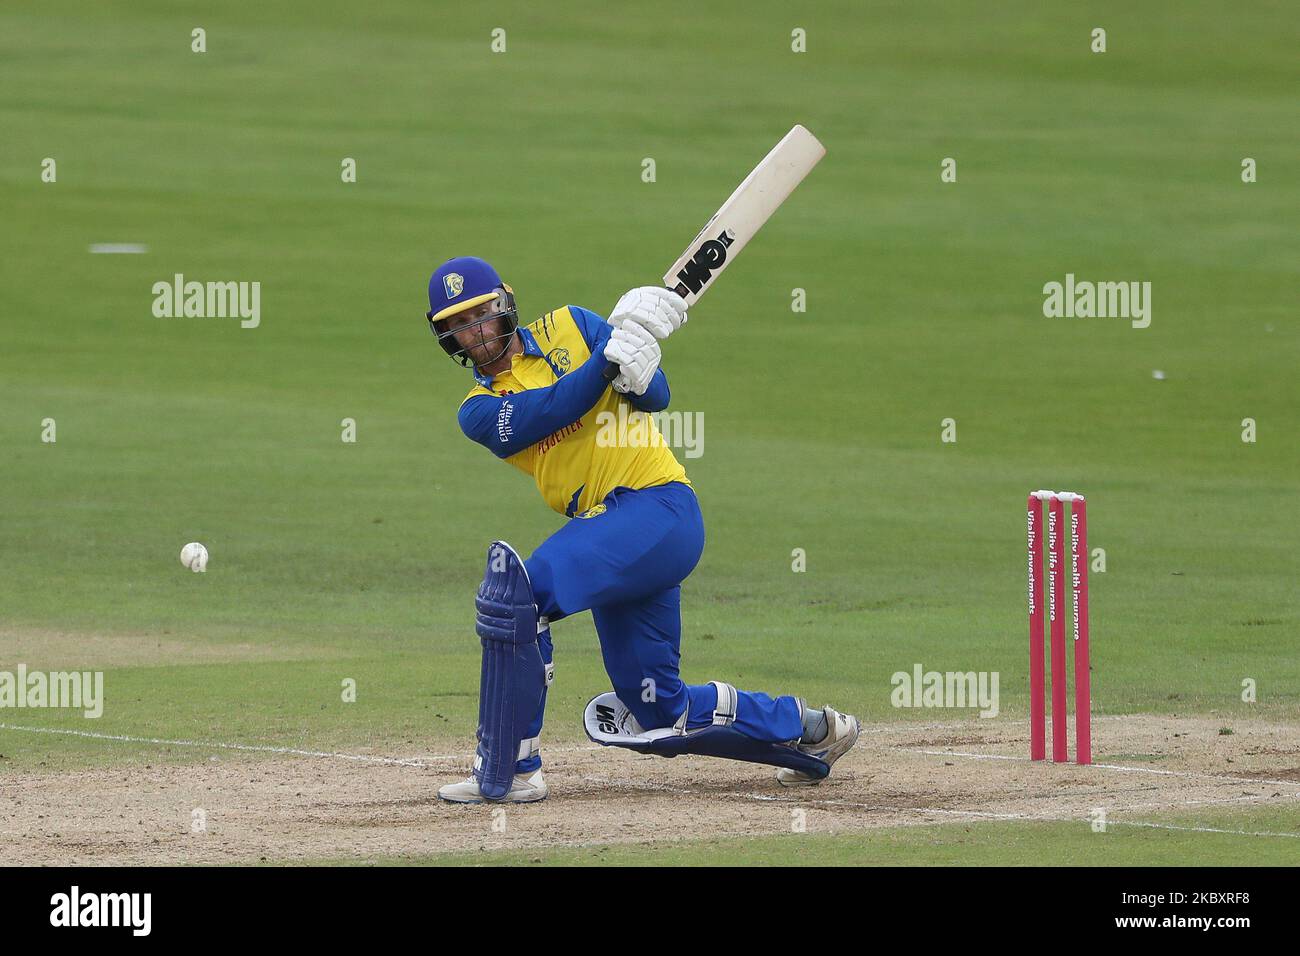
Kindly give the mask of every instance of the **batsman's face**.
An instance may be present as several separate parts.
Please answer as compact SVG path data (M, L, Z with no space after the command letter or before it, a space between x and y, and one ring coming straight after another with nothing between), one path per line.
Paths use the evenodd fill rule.
M489 301L451 316L446 320L448 329L452 334L458 346L468 354L475 365L485 364L501 351L500 339L508 332L508 326L500 316L501 300Z

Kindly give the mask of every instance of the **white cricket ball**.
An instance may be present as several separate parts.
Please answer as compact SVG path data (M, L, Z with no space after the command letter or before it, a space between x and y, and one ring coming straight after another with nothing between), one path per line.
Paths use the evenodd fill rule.
M192 542L185 545L180 554L180 562L192 571L198 573L206 571L208 560L208 551L202 543Z

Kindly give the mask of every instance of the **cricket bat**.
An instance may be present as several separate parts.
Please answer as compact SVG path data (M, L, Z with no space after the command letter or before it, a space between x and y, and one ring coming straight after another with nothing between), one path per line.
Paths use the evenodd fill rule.
M711 286L713 279L723 272L825 154L825 147L803 125L795 125L754 168L709 220L663 277L664 286L675 291L692 307ZM604 376L611 380L618 375L618 365L610 362Z

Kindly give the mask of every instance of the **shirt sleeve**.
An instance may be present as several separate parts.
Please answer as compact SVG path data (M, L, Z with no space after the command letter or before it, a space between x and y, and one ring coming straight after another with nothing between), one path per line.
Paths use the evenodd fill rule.
M500 458L508 458L558 430L580 419L599 401L609 384L602 375L606 364L602 351L594 353L580 366L551 385L504 396L482 394L472 395L461 405L458 415L459 424L466 436L486 447Z
M601 359L602 365L604 348L613 329L603 317L589 310L569 304L568 308L593 356ZM670 400L670 391L664 371L661 366L655 373L645 393L641 395L627 394L623 396L638 410L646 412L657 412L668 407Z

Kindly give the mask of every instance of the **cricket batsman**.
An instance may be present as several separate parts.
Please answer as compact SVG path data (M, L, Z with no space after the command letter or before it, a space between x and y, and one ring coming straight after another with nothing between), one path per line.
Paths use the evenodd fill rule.
M859 720L828 707L811 709L800 698L740 690L722 680L687 686L680 677L680 588L703 554L704 530L700 508L687 475L649 416L637 417L649 440L600 440L599 422L617 420L620 404L631 405L623 414L661 412L671 399L659 343L687 322L687 303L670 289L648 286L627 291L606 319L582 307L563 306L520 329L513 291L484 259L460 256L438 266L430 280L428 321L440 345L453 360L471 370L476 383L458 409L459 425L466 436L533 478L545 502L568 520L526 559L503 541L492 542L476 603L476 628L483 650L477 749L471 778L441 787L439 798L456 803L541 801L548 795L539 748L547 689L553 679L551 623L590 609L613 690L591 700L583 716L588 735L598 743L666 756L691 753L773 765L781 785L804 786L819 783L859 738Z

